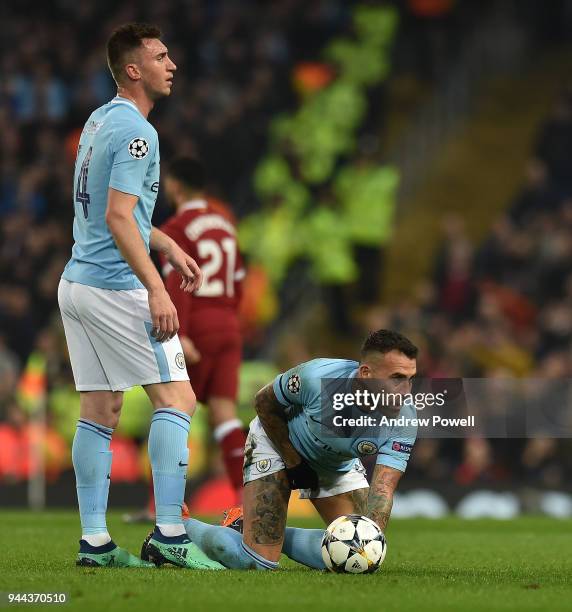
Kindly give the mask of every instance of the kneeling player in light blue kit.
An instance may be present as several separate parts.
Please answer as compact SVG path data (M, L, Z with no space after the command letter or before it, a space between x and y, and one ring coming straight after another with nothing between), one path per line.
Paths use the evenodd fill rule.
M150 543L152 560L192 568L223 569L220 564L211 562L187 537L181 517L188 461L188 433L196 402L188 377L178 332L177 312L149 255L149 248L161 251L182 277L181 289L191 292L200 287L201 275L197 265L175 242L150 224L159 186L159 147L157 133L146 117L158 99L170 94L175 67L156 27L143 24L125 24L113 33L107 44L108 64L118 87L118 96L92 113L81 134L74 173L74 244L71 258L62 275L58 296L76 387L80 394L80 414L72 450L82 530L77 565L127 567L154 567L150 564L114 544L107 530L106 517L112 458L109 444L120 415L123 391L136 385L143 385L155 409L149 433L149 452L155 490L157 526Z
M391 511L394 491L406 467L417 433L415 427L379 426L374 434L369 429L354 428L337 437L328 435L324 427L323 380L338 379L343 387L383 379L388 391L404 395L409 393L416 370L417 349L407 338L396 332L380 330L370 334L363 344L360 362L338 359L315 359L297 366L278 376L273 383L266 386L256 396L257 417L252 421L245 449L243 515L243 534L228 527L209 525L193 519L185 521L187 534L206 554L229 568L246 569L276 569L282 552L294 560L314 568L325 569L321 554L322 529L301 529L286 527L287 508L292 489L301 489L300 496L311 501L326 524L345 513L369 516L385 531ZM397 406L386 406L381 413L389 417L415 418L416 414L414 405L404 403ZM360 456L377 455L371 486L367 482Z

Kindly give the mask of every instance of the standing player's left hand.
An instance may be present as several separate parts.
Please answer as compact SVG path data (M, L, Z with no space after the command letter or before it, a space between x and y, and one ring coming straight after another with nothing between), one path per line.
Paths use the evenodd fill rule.
M182 280L180 287L184 292L192 293L198 290L202 283L202 273L196 261L175 244L171 248L167 256L168 261L181 276Z

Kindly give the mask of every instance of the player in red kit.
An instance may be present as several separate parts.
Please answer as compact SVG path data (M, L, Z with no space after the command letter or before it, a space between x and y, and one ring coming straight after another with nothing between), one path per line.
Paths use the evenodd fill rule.
M236 413L236 401L238 386L238 373L241 361L242 343L238 315L244 272L242 258L238 249L234 216L217 200L210 204L204 196L205 176L202 165L194 159L179 156L169 165L164 183L166 197L176 212L160 229L171 238L188 254L195 254L203 275L203 289L193 295L193 299L180 299L180 280L165 258L161 258L162 272L167 291L176 308L179 320L179 336L184 353L187 369L198 401L208 406L209 422L215 439L220 447L227 472L236 495L236 502L240 504L242 497L242 470L246 437ZM129 522L152 519L154 513L153 489L146 511L124 517ZM189 512L184 504L183 515Z
M179 317L181 338L189 375L198 400L208 406L210 423L215 439L220 446L228 475L236 492L237 501L241 501L242 487L242 471L245 437L241 422L236 416L236 402L242 346L238 315L244 269L237 243L236 229L230 215L224 215L218 207L210 206L204 194L205 176L202 165L196 160L186 157L178 157L169 166L164 184L166 196L176 213L160 228L188 254L195 258L203 273L203 287L189 299L181 299L180 280L166 260L162 261L164 278L167 290L174 302Z

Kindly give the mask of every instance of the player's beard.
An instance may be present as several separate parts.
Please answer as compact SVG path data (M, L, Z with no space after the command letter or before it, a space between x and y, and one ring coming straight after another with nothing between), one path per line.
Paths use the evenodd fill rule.
M389 418L396 418L399 416L402 406L400 405L385 405L379 409L380 414Z

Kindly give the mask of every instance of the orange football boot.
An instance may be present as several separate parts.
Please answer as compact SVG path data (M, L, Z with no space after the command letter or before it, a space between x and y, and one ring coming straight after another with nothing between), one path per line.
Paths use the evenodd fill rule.
M242 506L236 506L224 511L223 515L223 519L220 525L231 528L240 533L244 532L243 531L243 510Z
M182 511L181 515L183 520L189 519L190 518L190 514L189 509L186 503L184 502L183 501L182 507Z

